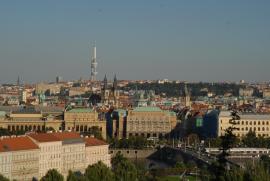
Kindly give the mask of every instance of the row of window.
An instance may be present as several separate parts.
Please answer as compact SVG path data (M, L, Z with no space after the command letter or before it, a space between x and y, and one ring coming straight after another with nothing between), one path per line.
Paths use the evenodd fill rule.
M136 136L140 136L145 137L146 136L148 138L152 136L153 137L157 137L157 135L160 139L161 138L165 136L165 133L151 133L153 134L149 133L129 133L129 137Z
M247 121L241 120L243 121L238 120L240 121L236 121L235 120L236 124L247 125L257 125L255 124L260 125L269 125L269 121L259 121L253 120ZM220 120L221 125L223 121L224 120Z
M241 129L240 127L238 131L269 131L269 127L246 127L244 128L243 126ZM221 129L222 130L223 130L222 126Z

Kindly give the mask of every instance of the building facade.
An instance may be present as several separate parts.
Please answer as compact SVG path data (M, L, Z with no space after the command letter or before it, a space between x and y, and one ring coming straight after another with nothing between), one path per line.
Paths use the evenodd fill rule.
M4 119L0 119L0 127L8 129L8 130L13 132L18 131L45 131L49 129L50 128L52 128L57 131L61 130L62 120L58 119L57 120L54 116L50 115L45 116L42 112L43 111L29 110L23 110L18 111L12 111L6 114L6 116Z
M106 166L111 167L110 161L111 157L109 153L109 145L105 142L94 138L82 137L79 133L71 132L56 132L54 133L33 133L19 137L7 137L5 138L1 137L0 142L0 172L9 179L21 181L21 180L26 181L32 180L33 178L40 179L51 169L57 169L66 179L69 170L75 172L79 171L83 174L88 165L92 165L101 160Z
M57 139L51 134L43 133L39 133L41 134L30 134L29 137L30 138L34 141L37 146L38 144L39 150L39 177L37 178L40 178L46 174L49 169L55 169L60 172L62 171L62 165L61 154L62 142L58 139Z
M256 134L256 136L262 136L269 137L270 135L270 115L268 114L258 114L251 113L247 114L239 114L240 118L241 119L236 121L237 125L233 125L238 129L234 130L234 134L238 137L243 137L250 131L254 131ZM218 123L218 136L224 135L227 128L231 126L230 121L231 117L231 113L227 111L222 111L219 116Z
M103 163L109 167L111 167L111 156L109 153L109 146L106 142L89 137L90 138L85 138L85 149L86 163L85 167L89 166L87 165L92 165L98 162L98 161L102 161Z
M4 138L2 137L0 141L0 150L1 170L3 170L3 175L12 180L25 181L33 180L32 179L33 177L38 178L39 164L39 150L37 145L29 138L25 136L21 137L12 137Z
M98 113L95 111L89 108L81 108L79 109L73 109L69 110L64 113L65 129L66 130L72 130L78 132L84 132L91 131L89 130L93 127L98 127L100 130L104 139L106 139L106 121L104 120L100 120L98 117Z
M164 111L157 107L138 107L128 111L128 113L126 123L126 135L127 137L134 136L153 137L157 137L161 138L166 136L168 134L175 128L176 124L176 116L174 112L166 111Z

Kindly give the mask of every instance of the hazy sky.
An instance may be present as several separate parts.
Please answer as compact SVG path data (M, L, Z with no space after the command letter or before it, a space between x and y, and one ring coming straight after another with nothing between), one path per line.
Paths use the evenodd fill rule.
M164 79L162 78L195 81L211 81L238 80L243 79L251 81L270 80L270 0L264 0L182 0L106 0L99 0L93 1L87 0L48 0L44 1L38 0L1 0L0 5L0 83L15 82L19 74L25 82L35 82L45 80L53 81L57 75L61 76L66 80L77 79L81 77L85 79L90 77L90 50L92 42L96 39L98 63L98 79L103 79L105 72L111 80L115 72L119 79Z

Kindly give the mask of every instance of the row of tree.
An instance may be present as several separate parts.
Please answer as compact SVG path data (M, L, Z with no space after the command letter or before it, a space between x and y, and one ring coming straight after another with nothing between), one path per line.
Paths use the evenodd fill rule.
M117 139L112 139L108 142L110 142L110 148L128 149L141 149L149 147L154 146L154 142L146 139L146 138L139 136L133 136L128 138L123 138L119 140Z
M234 96L239 96L239 89L245 86L237 84L231 83L188 83L187 86L190 91L192 96L196 97L199 96L207 96L207 92L212 92L217 95L223 95L226 93L230 93ZM142 84L136 83L131 83L129 84L125 87L122 88L125 90L137 90L135 89L142 90L154 90L156 94L160 95L164 93L169 97L177 97L181 96L184 89L185 84L183 83L178 83L172 82L174 83L166 83L162 84L156 83L146 83ZM260 96L258 95L257 94L253 96ZM257 91L254 92L257 93Z
M235 138L235 139L232 146L235 147L245 147L262 148L270 148L270 139L269 137L257 136L256 137L256 133L253 131L249 131L243 138L239 139L240 138ZM219 136L218 138L215 138L207 139L205 143L210 145L212 147L221 147L222 140Z

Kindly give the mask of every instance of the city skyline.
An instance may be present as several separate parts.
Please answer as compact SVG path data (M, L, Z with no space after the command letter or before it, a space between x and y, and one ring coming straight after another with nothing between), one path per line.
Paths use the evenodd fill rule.
M29 1L0 2L0 21L1 25L0 34L0 83L15 83L19 74L24 82L29 83L44 81L54 81L56 76L62 76L64 80L89 79L91 70L92 44L95 39L97 44L98 80L102 80L105 74L112 78L115 72L120 80L127 80L146 79L153 80L162 79L196 81L238 81L242 79L249 81L269 81L270 72L268 71L270 54L268 50L270 43L270 31L269 12L270 2L266 1L255 2L251 1L228 1L224 2L206 1L171 1L167 2L159 1L138 1L134 2L116 1L112 4L98 1L82 1L78 2L66 1L53 1L39 2L27 0Z

